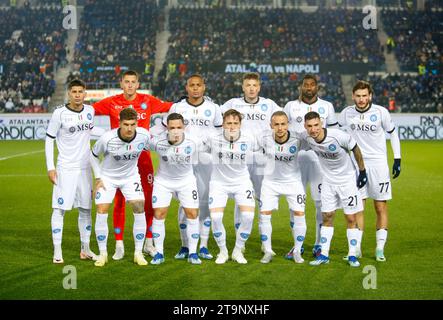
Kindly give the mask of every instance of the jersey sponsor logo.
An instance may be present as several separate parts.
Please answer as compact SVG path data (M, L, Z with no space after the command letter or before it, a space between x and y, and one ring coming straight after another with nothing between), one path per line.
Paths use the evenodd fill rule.
M142 113L137 113L137 120L145 120L146 118L146 113L144 112Z
M275 160L278 161L289 162L294 160L295 158L295 156L289 156L275 155Z
M375 132L377 130L377 126L376 125L364 124L351 124L351 130L364 131L364 132L369 131Z
M290 153L294 154L297 150L296 146L291 146L289 149Z
M94 125L92 124L94 123L84 123L79 125L70 127L69 130L70 133L73 133L77 131L85 131L92 130Z
M139 149L137 150L142 150L144 147L144 143L139 143L141 144L138 144L137 148Z
M219 152L218 155L219 159L239 160L245 160L246 156L246 154L241 154L230 152L222 153L224 152Z
M315 151L316 154L321 157L327 159L336 159L338 157L338 153L332 153L317 151Z
M61 205L64 203L64 199L61 197L60 196L57 200L58 204Z
M89 112L87 115L87 119L90 120L92 120L92 116Z
M247 120L262 120L262 121L266 120L266 115L264 114L256 113L250 114L248 113L244 115L244 119Z
M76 131L75 127L70 127L69 130L70 133L74 133Z
M119 110L119 109L123 109L123 106L117 105L116 106L115 104L114 109Z
M325 109L323 107L319 107L318 111L320 115L321 114L324 114L325 113Z
M241 143L241 149L242 151L246 151L247 149L247 145L243 143L242 145Z
M328 146L328 149L331 151L335 151L337 149L336 145L332 144Z
M304 120L303 119L301 116L298 116L296 119L297 122L300 123Z
M191 119L189 120L185 120L184 123L186 125L190 124L192 126L206 126L206 127L210 126L210 120L200 119Z
M262 104L261 106L261 110L265 112L266 111L268 110L268 106L266 104Z
M204 115L208 117L210 117L212 114L211 110L208 109L204 111Z
M142 103L141 105L141 109L146 110L147 108L147 104L146 103Z
M377 115L374 114L370 116L370 120L373 122L375 122L377 119Z

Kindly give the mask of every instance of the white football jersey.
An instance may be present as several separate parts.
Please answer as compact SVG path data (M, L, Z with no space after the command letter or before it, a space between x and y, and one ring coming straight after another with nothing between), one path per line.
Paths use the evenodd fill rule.
M247 164L252 164L254 156L253 152L259 150L259 146L255 137L242 131L239 138L236 140L231 142L226 139L223 132L218 133L216 136L209 137L207 141L204 144L204 149L211 152L212 156L213 166L211 180L215 180L227 184L239 184L250 178Z
M282 110L273 100L261 97L258 97L257 103L253 104L246 102L245 97L240 97L231 99L221 106L221 111L223 113L230 109L234 109L238 111L243 115L241 127L242 132L254 135L260 136L261 133L270 129L271 116L274 112Z
M356 170L351 159L350 151L357 145L356 141L352 137L352 136L342 130L330 128L331 129L325 129L325 138L319 143L309 136L306 131L300 134L299 137L307 142L307 146L315 152L318 156L323 173L322 181L332 185L344 185L350 182L356 182Z
M92 106L88 105L83 105L82 111L74 111L67 105L56 108L53 113L47 129L47 136L56 140L58 151L57 166L70 169L81 169L90 167L89 157L90 147L90 137L93 126L95 112Z
M165 185L175 184L179 181L183 181L185 179L193 177L193 167L192 165L197 163L198 159L196 159L199 146L201 143L196 140L188 138L186 134L183 141L179 144L173 145L168 141L168 132L164 132L158 136L153 136L149 146L150 150L157 152L159 157L159 168L154 179L159 180L160 178Z
M151 134L145 129L137 126L135 136L130 141L126 141L121 138L118 127L103 134L93 147L92 153L97 159L102 154L105 156L100 166L100 175L116 180L124 180L138 173L137 163L140 155L143 150L148 148L151 138Z
M216 134L215 128L221 127L223 122L221 111L219 106L211 101L204 99L200 105L193 105L188 102L186 98L173 104L169 110L168 115L172 113L178 113L183 116L185 125L185 131L190 138L195 137L200 139L203 137ZM163 118L163 123L166 127L167 114Z
M308 104L299 99L290 101L285 105L284 110L288 117L290 129L297 132L301 132L305 131L304 124L304 116L309 112L313 111L318 113L322 121L323 127L337 125L337 121L333 105L329 102L322 99L318 98L313 104Z
M346 107L340 114L339 119L339 123L348 133L352 135L357 142L362 153L364 160L380 160L387 161L386 138L385 133L393 133L395 126L387 109L379 105L372 104L364 113L357 110L355 105Z
M264 171L264 180L281 183L293 183L296 181L301 181L301 173L297 157L300 150L301 142L295 132L288 131L288 138L286 142L279 144L274 138L273 132L269 131L266 135L263 136L263 147L266 153L268 159Z

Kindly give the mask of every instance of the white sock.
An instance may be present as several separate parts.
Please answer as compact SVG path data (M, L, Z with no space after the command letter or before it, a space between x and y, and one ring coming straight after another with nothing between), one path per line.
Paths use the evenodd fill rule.
M358 229L357 234L357 253L361 254L362 253L361 251L361 247L363 232L362 230Z
M270 215L260 214L259 219L259 230L261 241L264 247L265 252L271 252L272 250L272 228L271 219L272 215Z
M163 247L165 236L165 219L159 220L154 217L153 220L152 229L154 244L157 252L163 255L164 251L164 247Z
M187 228L186 221L186 216L182 206L180 206L178 212L178 219L180 236L182 244L182 247L187 247L188 241L187 237L187 233L186 228Z
M187 235L188 243L187 247L189 248L189 254L196 253L199 239L199 220L198 218L194 219L187 218Z
M96 218L95 229L96 237L99 248L100 254L107 254L107 241L109 232L108 227L107 218L108 220L108 213L97 213Z
M386 244L388 234L388 230L386 229L380 229L376 231L376 248L379 250L384 250L385 242Z
M241 212L240 222L240 226L237 231L236 236L236 242L235 246L240 249L244 247L246 242L250 235L253 227L254 212L244 211L246 212Z
M296 249L299 253L300 252L306 235L306 231L307 229L305 216L294 216L294 226L292 230L293 231L294 245L295 251Z
M142 251L143 245L145 238L146 230L147 226L146 222L145 213L143 212L141 213L134 213L133 235L134 239L135 247L135 252L140 252Z
M358 245L359 229L355 228L350 229L349 227L347 230L347 237L349 250L348 252L348 256L356 256L356 255L358 251Z
M241 222L241 213L239 208L235 203L234 214L234 221L235 231L237 231L240 226Z
M89 250L90 237L92 232L92 222L91 211L90 209L78 208L79 212L78 221L78 228L80 233L80 237L82 244L82 251L83 249L83 245L87 246Z
M205 247L207 248L208 247L208 243L211 225L211 220L209 216L204 219L200 221L199 222L200 242L200 248Z
M51 220L52 237L54 248L54 258L58 259L62 259L62 251L61 247L62 239L63 228L64 216L64 210L54 208L52 213Z
M334 227L321 226L321 241L320 239L321 246L321 254L325 256L329 257L329 252L330 246L334 231Z
M226 241L226 233L225 228L223 224L223 212L212 212L211 214L212 226L213 235L216 242L221 251L227 252Z
M321 237L320 232L322 226L323 220L322 212L321 207L321 201L315 201L316 215L316 236L315 245L321 245L320 241Z

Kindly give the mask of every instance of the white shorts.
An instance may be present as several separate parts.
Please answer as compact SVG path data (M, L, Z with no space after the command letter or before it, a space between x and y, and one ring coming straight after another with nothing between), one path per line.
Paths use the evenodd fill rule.
M363 205L361 195L356 185L356 182L353 181L347 184L338 186L336 185L331 185L327 183L323 183L322 186L321 194L322 212L331 212L341 208L343 208L345 214L354 214L358 212L363 211Z
M229 197L234 198L236 205L240 206L244 206L255 207L255 203L254 190L251 182L249 178L240 184L231 185L233 184L227 184L214 180L210 181L209 192L209 209L218 208L222 208L226 207L227 201Z
M105 187L105 191L103 188L98 189L96 193L95 202L97 204L105 204L112 203L117 189L121 189L120 190L127 201L138 200L144 200L144 195L139 174L137 173L132 176L126 179L122 180L111 179L104 176L101 178Z
M261 192L262 184L264 176L263 174L264 172L264 166L262 165L258 165L254 163L255 164L249 164L248 166L248 170L250 174L250 178L254 189L256 199L259 200L261 196Z
M285 194L290 210L294 211L298 211L305 212L305 207L306 197L305 190L301 181L294 182L285 184L273 182L268 180L263 180L261 192L262 196L259 202L260 204L260 211L270 211L278 209L279 201L279 197Z
M391 185L389 168L387 163L373 163L375 164L365 162L365 164L368 180L367 184L359 190L363 199L371 198L375 200L383 201L392 199Z
M52 208L56 208L64 210L71 210L73 207L78 208L91 209L92 205L92 174L90 169L67 170L66 169L56 168L57 176L57 185L53 185L52 204Z
M301 173L303 185L306 191L307 184L310 183L311 198L315 201L320 201L321 199L322 170L319 163L318 156L311 150L309 151L300 151L298 157Z
M169 182L162 180L158 179L154 179L154 186L152 196L152 200L153 208L160 208L169 207L172 197L175 196L179 200L180 204L183 208L191 208L195 209L199 208L199 198L196 180L194 176L191 178L182 180L180 183L175 182Z
M198 164L193 166L195 178L196 178L198 192L199 202L199 214L201 219L205 219L205 218L209 217L209 209L208 205L209 191L209 183L212 171L212 164L203 164Z

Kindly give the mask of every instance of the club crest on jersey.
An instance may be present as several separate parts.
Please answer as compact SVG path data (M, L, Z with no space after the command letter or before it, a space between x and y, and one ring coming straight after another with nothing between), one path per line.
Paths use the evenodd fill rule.
M147 108L147 104L146 103L142 103L141 105L141 109L146 110Z
M375 122L377 119L377 115L374 114L370 116L370 120L373 122Z
M241 143L241 147L240 147L242 151L246 151L247 147L247 145L243 143L242 145Z
M205 110L204 114L206 115L204 116L210 117L212 113L211 110Z
M262 104L261 106L261 110L263 111L267 111L268 110L268 106L266 104Z
M295 153L297 149L296 146L291 146L289 149L290 153L294 154Z
M320 114L324 114L325 113L325 109L322 107L321 106L318 110L318 111Z
M336 146L334 144L330 144L332 145L329 145L328 149L331 151L335 151L336 150Z
M188 145L185 149L185 153L188 154L190 154L192 152L192 148L189 146Z
M87 115L87 119L90 120L92 120L92 116L89 112Z
M138 144L137 148L139 149L137 150L142 150L144 147L144 143L139 143L141 144Z

